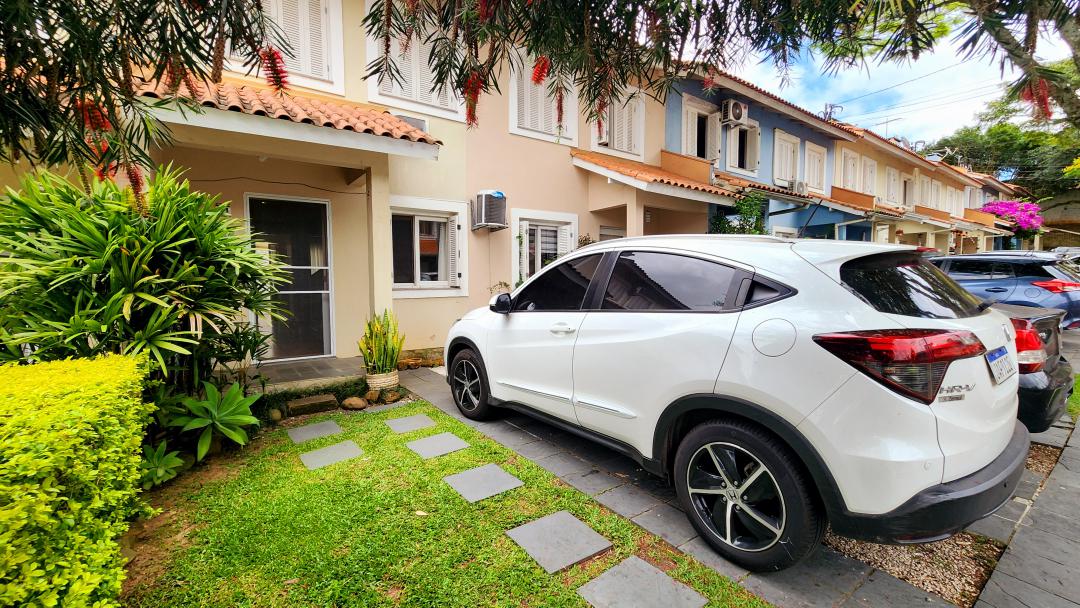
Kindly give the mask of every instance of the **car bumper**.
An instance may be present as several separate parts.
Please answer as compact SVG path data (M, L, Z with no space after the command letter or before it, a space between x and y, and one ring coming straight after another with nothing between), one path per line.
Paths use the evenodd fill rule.
M1021 375L1019 381L1019 400L1018 417L1031 433L1038 433L1046 430L1061 417L1067 406L1067 401L1073 390L1073 368L1063 357L1056 368L1049 372L1039 372Z
M1012 495L1023 472L1029 446L1028 430L1018 421L1010 441L1002 453L986 467L968 476L923 490L896 509L885 514L871 515L853 513L831 514L830 524L834 532L842 536L874 542L899 544L929 542L949 537L1000 508Z

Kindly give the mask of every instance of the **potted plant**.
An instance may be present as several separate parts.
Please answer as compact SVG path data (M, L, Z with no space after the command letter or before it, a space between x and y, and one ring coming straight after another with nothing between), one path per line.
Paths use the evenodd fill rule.
M370 389L383 389L396 387L399 383L398 372L398 364L404 340L404 336L399 333L396 318L391 311L385 310L381 316L377 315L368 320L364 335L359 342L359 347L367 369L367 383Z

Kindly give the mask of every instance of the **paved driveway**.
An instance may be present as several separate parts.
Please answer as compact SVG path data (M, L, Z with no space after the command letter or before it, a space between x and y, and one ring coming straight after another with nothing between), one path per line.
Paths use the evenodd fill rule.
M778 573L751 574L719 557L699 537L678 507L674 492L660 479L646 472L625 456L528 417L510 412L500 420L480 423L464 419L455 407L444 377L427 368L401 372L401 381L409 390L553 473L569 484L589 494L614 511L629 518L710 567L739 582L749 590L781 608L833 606L860 607L948 606L946 601L874 568L824 547L798 566Z

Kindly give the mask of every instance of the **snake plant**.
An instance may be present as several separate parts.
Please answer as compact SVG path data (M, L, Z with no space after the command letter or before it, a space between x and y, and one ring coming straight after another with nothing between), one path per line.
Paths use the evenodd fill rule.
M360 351L364 358L368 373L375 374L389 373L396 370L404 341L404 336L398 332L398 325L395 315L389 310L385 310L381 315L376 315L367 321L365 332L359 343Z

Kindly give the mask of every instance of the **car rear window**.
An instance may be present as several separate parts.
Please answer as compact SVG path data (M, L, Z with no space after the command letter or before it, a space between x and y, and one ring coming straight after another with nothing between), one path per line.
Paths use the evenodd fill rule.
M965 290L936 266L914 253L902 252L876 254L855 259L843 264L840 270L841 280L847 288L880 312L908 316L930 318L961 318L975 316L981 312L979 308L980 300Z

